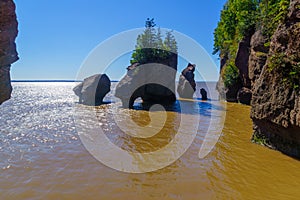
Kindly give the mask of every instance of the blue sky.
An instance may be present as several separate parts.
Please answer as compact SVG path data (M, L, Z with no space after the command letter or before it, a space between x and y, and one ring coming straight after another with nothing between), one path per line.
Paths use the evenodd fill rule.
M56 79L71 80L75 79L80 67L91 51L100 43L121 32L136 28L140 28L144 26L145 21L148 17L153 18L158 26L174 30L184 34L191 38L201 45L212 57L214 63L218 64L217 56L212 56L213 46L213 32L218 22L221 10L226 1L224 0L202 1L197 0L191 1L173 1L169 0L159 1L157 0L149 1L127 0L129 1L113 0L108 1L92 0L85 1L79 0L42 0L38 1L28 0L15 0L17 8L17 15L19 23L19 34L17 38L17 44L20 60L13 64L11 71L12 80L49 80ZM125 68L128 64L124 58L120 58L124 67L109 73L113 80L125 73ZM186 66L177 66L181 69Z

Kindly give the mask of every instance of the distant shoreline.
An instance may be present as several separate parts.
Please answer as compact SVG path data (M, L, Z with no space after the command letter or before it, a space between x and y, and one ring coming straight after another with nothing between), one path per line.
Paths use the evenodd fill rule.
M11 82L81 82L83 81L73 80L11 80ZM114 81L110 81L113 82L120 82L118 81L112 80Z

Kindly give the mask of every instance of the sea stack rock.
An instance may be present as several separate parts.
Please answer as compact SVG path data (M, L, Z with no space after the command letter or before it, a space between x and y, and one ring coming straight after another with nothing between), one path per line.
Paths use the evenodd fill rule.
M103 99L108 92L110 92L111 81L110 80L106 74L97 74L86 78L85 78L83 82L77 85L73 90L75 94L79 97L79 103L81 103L85 105L96 106L100 105L103 103Z
M179 80L177 88L178 95L182 98L187 98L192 99L193 97L193 95L196 90L196 85L194 77L195 65L190 63L189 63L187 67L183 70L179 78Z
M289 10L286 19L279 26L273 35L270 46L270 52L268 55L266 63L263 68L260 76L255 82L253 91L251 115L254 125L254 133L252 139L254 142L263 143L271 148L279 150L289 155L300 158L300 85L300 75L299 71L300 51L300 4L300 0L291 0Z
M10 68L11 64L18 60L18 53L17 55L15 40L17 36L18 32L18 25L15 12L15 3L11 0L0 0L0 105L11 97L12 88L10 80Z
M153 104L171 104L176 101L175 90L175 78L176 74L177 62L173 63L173 59L172 59L164 64L158 63L151 63L136 65L138 64L132 64L135 66L129 66L127 73L121 80L116 87L115 96L121 99L124 108L133 108L134 100L140 97L142 98L143 102ZM176 59L177 61L177 54Z

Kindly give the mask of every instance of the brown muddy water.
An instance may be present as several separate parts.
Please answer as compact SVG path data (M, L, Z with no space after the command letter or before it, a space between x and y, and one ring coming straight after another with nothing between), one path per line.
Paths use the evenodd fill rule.
M180 101L166 113L158 111L152 113L141 109L140 103L136 103L136 110L119 109L112 98L107 98L111 103L94 108L81 106L84 110L95 110L96 118L89 116L78 121L74 119L75 98L72 91L73 83L13 83L13 98L0 106L0 199L174 199L300 199L300 162L284 155L279 152L251 143L252 125L249 115L250 107L236 104L218 102L214 90L214 82L206 85L212 92L208 95L213 98L205 103L195 97L193 102ZM164 147L178 134L179 124L183 122L182 116L186 117L191 124L183 126L182 131L188 135L198 122L192 121L194 115L200 115L199 122L196 136L191 145L180 158L168 166L153 172L136 174L117 171L104 165L88 152L78 134L78 123L93 126L97 124L101 126L105 134L113 144L129 152L152 152ZM219 117L217 112L223 109L227 111L224 125L216 144L209 154L200 160L198 155L210 122ZM164 121L162 128L157 130L157 134L146 138L138 138L124 133L124 129L134 134L135 130L131 123L121 123L130 118L140 127L146 127L150 124L155 129L156 123L160 124ZM181 112L179 106L183 103L189 104L191 112ZM212 124L211 129L220 128L221 124ZM142 155L139 159L140 163L148 162ZM205 87L204 83L198 83L198 88ZM111 156L112 161L118 157Z

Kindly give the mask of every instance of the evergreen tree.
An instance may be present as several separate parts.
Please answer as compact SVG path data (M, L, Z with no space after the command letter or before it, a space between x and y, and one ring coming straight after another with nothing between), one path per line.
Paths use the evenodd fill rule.
M143 33L139 35L138 35L137 39L136 48L132 55L131 64L137 62L141 64L150 63L155 63L153 62L159 63L164 60L168 59L168 57L170 57L172 52L177 54L177 43L174 36L172 35L171 31L166 32L166 36L164 40L160 28L155 29L156 23L155 25L154 19L147 18L146 22L145 23L145 29Z
M171 31L167 31L166 34L165 41L164 39L164 44L163 46L164 50L174 52L172 53L177 53L177 43L174 36L173 36Z

